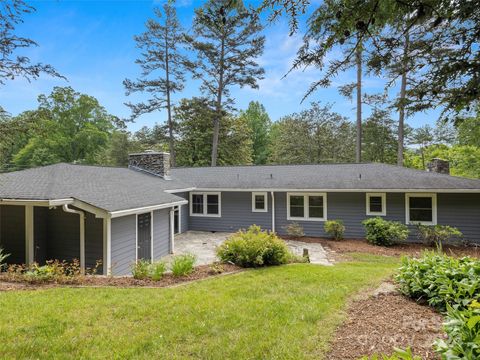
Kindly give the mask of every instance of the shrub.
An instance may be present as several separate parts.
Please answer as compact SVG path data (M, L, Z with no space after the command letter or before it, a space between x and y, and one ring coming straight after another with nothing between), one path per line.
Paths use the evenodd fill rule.
M441 250L443 243L448 241L454 238L461 238L463 235L457 228L444 225L433 225L435 226L422 225L418 224L417 227L417 235L419 239L421 239L424 244L431 246L435 246Z
M448 309L447 321L443 324L448 337L446 341L438 339L435 343L435 350L441 354L443 359L480 359L480 303L474 300L467 309L459 309L458 305L451 306L447 305Z
M285 227L285 228L287 235L292 237L295 238L299 238L305 236L304 230L302 226L296 222L293 222L286 226Z
M447 304L453 305L456 304L462 307L466 307L473 299L477 299L480 295L480 261L465 257L459 259L432 252L425 252L421 258L417 259L406 257L402 258L402 265L396 278L401 292L406 295L411 297L416 300L426 300L430 305L442 310L446 309Z
M184 255L179 255L174 257L171 264L171 270L174 276L185 276L193 272L194 268L194 264L196 260L195 256L191 254L186 254Z
M135 279L141 280L146 279L149 277L150 273L150 268L151 264L149 261L143 260L139 260L133 265L132 270L132 274Z
M334 240L342 240L344 237L345 227L342 221L340 220L329 220L324 223L324 231L333 237Z
M221 245L217 249L217 256L224 262L230 262L243 267L253 267L274 265L278 265L287 263L291 257L290 252L284 241L280 239L273 233L261 230L259 226L253 225L246 231L240 231L234 234Z
M152 280L157 281L161 280L161 279L166 271L166 266L165 262L160 261L158 262L153 263L150 265L150 269L149 276Z
M4 253L4 249L0 247L0 273L5 266L5 265L4 261L11 255L9 254Z
M408 238L409 232L407 226L398 222L390 221L385 220L379 217L375 217L362 221L366 231L366 240L370 243L375 245L386 246L390 246L395 243L404 241Z

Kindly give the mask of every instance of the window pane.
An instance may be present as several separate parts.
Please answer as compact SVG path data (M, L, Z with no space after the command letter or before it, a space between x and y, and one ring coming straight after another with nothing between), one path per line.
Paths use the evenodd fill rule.
M302 196L290 196L290 216L293 217L304 217L304 197Z
M208 195L207 196L207 214L219 214L219 199L218 195L214 194L210 194Z
M263 195L255 195L255 209L258 210L265 210L265 196Z
M370 202L370 212L376 212L381 213L382 211L382 197L378 196L371 196L370 198L369 196Z
M418 221L422 221L429 222L433 221L432 198L428 197L409 197L410 214L410 218L409 220L413 222Z
M309 217L314 218L323 218L323 196L309 196Z
M410 208L424 208L431 209L432 207L432 198L428 197L410 197Z
M193 194L192 197L192 213L197 214L203 214L203 195L201 194Z

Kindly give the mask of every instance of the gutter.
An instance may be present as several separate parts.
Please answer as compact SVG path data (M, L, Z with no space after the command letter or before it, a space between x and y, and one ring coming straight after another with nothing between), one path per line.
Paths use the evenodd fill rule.
M156 210L170 208L176 206L185 205L189 202L186 200L180 200L182 201L173 202L159 205L155 205L143 207L129 209L114 211L108 213L110 218L122 217L123 216L141 213L144 212L148 212Z

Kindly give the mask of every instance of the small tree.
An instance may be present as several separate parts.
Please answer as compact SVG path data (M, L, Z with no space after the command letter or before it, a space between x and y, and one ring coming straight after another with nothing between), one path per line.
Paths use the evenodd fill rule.
M463 235L458 228L445 225L435 225L431 226L418 224L417 227L417 234L419 238L426 244L430 246L436 246L440 251L442 248L444 243L454 238L461 238Z
M340 220L329 220L324 223L324 231L333 237L334 240L343 240L344 238L345 227L342 221Z

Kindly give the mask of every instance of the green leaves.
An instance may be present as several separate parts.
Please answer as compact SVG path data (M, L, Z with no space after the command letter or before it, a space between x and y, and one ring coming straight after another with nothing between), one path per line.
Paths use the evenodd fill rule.
M390 246L398 242L404 241L408 238L409 232L407 226L398 222L385 220L379 217L370 218L362 222L365 228L366 234L366 240L370 243L375 245L384 246Z

